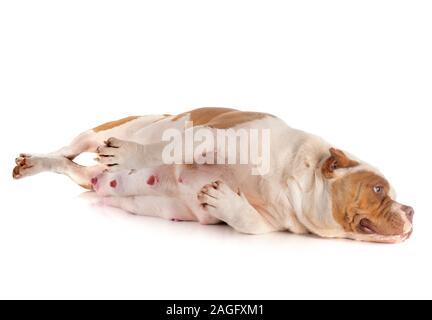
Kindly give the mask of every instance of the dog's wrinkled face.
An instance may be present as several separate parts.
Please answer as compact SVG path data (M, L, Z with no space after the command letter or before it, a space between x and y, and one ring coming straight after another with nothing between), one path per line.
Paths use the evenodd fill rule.
M397 203L393 198L391 194L390 186L386 179L370 171L358 171L346 175L335 181L332 186L332 194L333 214L336 221L341 225L351 238L368 241L385 242L393 243L402 241L408 238L412 232L412 225L414 210L410 207Z
M342 226L347 238L366 241L393 243L404 241L411 235L414 211L411 207L400 204L396 202L390 186L386 179L372 170L361 169L361 164L348 158L342 151L335 149L330 149L330 156L322 166L322 175L331 181L331 191L332 214L337 223ZM344 169L350 169L349 171L344 173ZM350 170L357 167L357 170Z

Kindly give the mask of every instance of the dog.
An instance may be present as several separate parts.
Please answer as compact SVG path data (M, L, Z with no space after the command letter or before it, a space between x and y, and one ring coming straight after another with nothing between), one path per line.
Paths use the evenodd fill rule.
M67 175L79 185L96 193L104 205L117 207L138 215L156 216L175 221L197 221L203 225L225 223L241 233L260 234L278 231L289 231L296 234L312 234L327 238L346 238L355 240L388 243L402 242L411 236L413 228L413 208L396 202L394 190L384 176L375 168L346 152L335 148L319 137L291 128L280 119L267 113L248 112L225 108L202 108L176 115L134 116L103 124L81 134L69 145L55 152L42 155L20 154L13 170L13 178L19 179L46 171ZM268 141L261 145L261 152L268 151L268 164L257 170L257 163L227 163L214 161L227 159L227 152L212 144L198 150L194 141L192 151L185 151L176 162L167 163L164 155L172 155L172 150L183 150L182 142L192 131L206 128L209 133L217 135L223 130L235 135L232 141L237 142L239 137L236 133L240 130L247 133L256 130L267 134ZM97 156L97 165L85 167L72 161L82 152L95 152ZM177 142L167 140L164 136L168 132L179 132ZM246 153L235 149L234 154L240 157Z

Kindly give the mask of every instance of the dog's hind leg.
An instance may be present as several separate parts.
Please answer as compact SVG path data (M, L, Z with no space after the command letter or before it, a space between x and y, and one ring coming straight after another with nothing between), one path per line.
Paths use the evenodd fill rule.
M54 152L46 154L21 154L15 159L16 165L13 171L13 179L20 179L29 176L35 175L42 172L53 172L69 176L74 182L87 189L91 189L92 185L91 180L94 176L100 174L107 167L103 165L99 165L87 167L82 166L72 161L75 157L84 152L94 152L97 147L100 143L102 138L98 135L90 130L81 134L73 140L71 144Z
M95 152L98 147L113 134L125 140L136 131L161 117L155 116L149 116L147 117L130 117L105 124L82 133L76 138L69 145L51 153L41 155L21 154L16 159L16 165L13 171L13 177L17 179L47 171L55 172L67 175L80 185L91 188L91 179L101 173L108 166L101 164L90 167L83 167L71 161L84 152Z
M18 179L44 172L52 172L69 176L74 182L87 189L92 190L92 178L102 173L107 168L103 165L98 165L86 167L77 164L65 157L56 155L33 155L21 154L16 160L16 166L13 171L13 178Z
M95 152L98 146L103 142L104 138L101 134L97 134L91 130L82 133L72 141L69 145L64 147L57 151L50 153L50 155L55 155L64 157L72 160L82 153L85 152Z
M122 209L134 214L139 215L158 217L175 221L196 221L197 219L187 206L186 206L179 200L175 198L164 196L147 196L115 197L109 196L111 197L102 197L100 201L101 204Z

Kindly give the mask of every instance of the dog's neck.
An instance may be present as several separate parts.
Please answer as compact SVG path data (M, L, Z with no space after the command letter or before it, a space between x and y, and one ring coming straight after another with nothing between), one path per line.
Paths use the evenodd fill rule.
M344 231L342 227L335 221L332 211L331 194L331 182L322 175L321 170L322 165L326 159L330 156L329 150L331 145L322 139L304 132L296 131L294 136L291 127L287 132L298 139L298 143L292 149L291 145L284 151L285 157L284 161L285 165L283 176L286 182L286 194L298 220L302 223L304 227L312 233L325 237L339 235L343 235Z

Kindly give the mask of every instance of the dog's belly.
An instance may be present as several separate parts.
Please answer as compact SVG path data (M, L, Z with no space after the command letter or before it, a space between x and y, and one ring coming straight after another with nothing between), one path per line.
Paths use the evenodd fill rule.
M223 181L234 190L238 189L239 185L230 167L219 165L166 165L160 167L137 170L131 170L115 172L107 172L102 174L93 181L94 190L101 196L128 197L148 197L148 201L142 203L155 211L161 211L165 210L170 212L157 212L157 215L171 219L192 221L209 222L216 223L215 219L209 215L207 211L202 208L198 200L197 195L204 186L218 180ZM148 203L151 201L164 202L164 204L158 203Z

